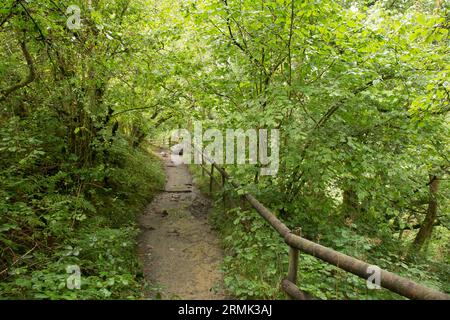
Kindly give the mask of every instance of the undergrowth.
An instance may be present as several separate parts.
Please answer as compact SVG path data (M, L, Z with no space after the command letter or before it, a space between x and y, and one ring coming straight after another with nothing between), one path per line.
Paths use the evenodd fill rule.
M163 171L160 161L144 148L133 148L125 136L119 135L107 149L107 159L102 159L99 165L80 166L76 156L63 157L57 150L63 143L49 136L28 138L26 130L13 138L10 131L16 127L15 120L0 129L0 150L3 156L0 171L0 299L140 299L144 283L136 252L136 238L137 234L136 215L162 186L164 181ZM68 280L72 274L69 266L79 266L81 273L81 286L80 290L68 288Z

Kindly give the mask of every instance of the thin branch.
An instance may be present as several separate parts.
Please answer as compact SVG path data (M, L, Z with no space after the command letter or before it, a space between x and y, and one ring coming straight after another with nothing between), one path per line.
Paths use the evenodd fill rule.
M20 6L22 7L27 15L33 23L37 29L42 38L43 41L46 42L46 38L42 31L40 27L34 19L32 15L30 14L28 10L23 4L20 0L19 2Z
M113 114L112 117L115 117L122 114L135 111L140 111L150 109L152 109L158 106L160 104L158 103L151 106L145 107L134 108L121 111L118 112Z
M0 276L1 275L6 272L20 261L22 260L33 251L36 249L37 245L36 243L35 246L23 255L13 262L11 266L10 267L5 269L0 272Z
M9 12L5 18L0 22L0 28L12 17L14 13L13 11L16 6L17 6L18 2L18 0L16 0L12 5Z
M15 91L26 86L35 80L36 76L36 71L34 65L33 60L27 48L25 40L20 41L20 46L24 57L26 61L28 66L29 72L28 76L22 81L6 89L2 90L0 90L1 95L0 97L0 101L2 101L6 100L7 96L8 96Z
M260 66L264 74L267 75L267 71L264 65L252 55L250 51L240 43L236 39L232 30L230 18L231 14L227 0L222 0L226 8L226 9L228 15L226 19L227 28L228 30L230 39L235 46L236 46L249 57L251 61Z

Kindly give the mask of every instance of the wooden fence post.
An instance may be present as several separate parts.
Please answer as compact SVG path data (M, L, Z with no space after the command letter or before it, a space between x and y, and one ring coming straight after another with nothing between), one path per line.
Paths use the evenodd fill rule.
M226 178L221 172L222 182L222 186L223 200L224 212L226 209L226 194L225 190L226 182Z
M205 169L204 164L205 166L203 153L201 154L202 158L202 166L201 164L202 170L202 175L204 178L205 174Z
M214 164L211 164L211 168L210 183L210 192L212 192L213 188L214 172Z
M291 246L290 245L289 254L289 265L287 279L288 280L295 285L297 285L298 265L299 255L299 251L298 249ZM301 236L301 229L296 229L293 233L299 236ZM288 295L288 299L292 299L292 297Z

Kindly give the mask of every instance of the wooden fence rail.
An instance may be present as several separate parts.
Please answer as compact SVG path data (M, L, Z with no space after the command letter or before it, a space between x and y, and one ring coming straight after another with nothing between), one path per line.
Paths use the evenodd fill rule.
M374 266L355 258L318 244L304 238L301 235L298 231L293 232L251 194L246 193L241 197L246 201L267 221L272 228L276 230L290 248L289 253L289 264L288 275L281 283L281 287L291 299L305 300L316 299L307 293L300 290L297 285L298 256L300 251L306 254L311 255L348 272L367 280L373 274ZM377 267L379 271L380 279L380 286L407 298L411 299L432 300L450 300L450 296L446 294L422 285L403 277ZM201 155L203 160L201 165L202 169L202 175L208 174L210 177L209 187L212 192L214 183L224 188L226 182L236 189L241 188L240 184L233 180L226 171L195 146L193 146L193 150ZM221 176L221 181L215 178L214 171L217 171ZM206 167L207 162L210 168Z
M348 272L367 280L373 273L373 266L365 262L313 242L304 238L297 232L293 232L251 194L245 193L243 197L279 234L290 247L289 256L289 272L287 278L282 281L281 287L292 299L304 300L315 299L307 293L300 290L297 285L298 254L299 250L304 253L311 255ZM422 285L400 276L379 268L380 282L380 286L407 298L411 299L430 300L450 300L450 296L446 294ZM202 164L202 172L207 172L210 177L210 190L212 191L214 182L223 188L225 180L235 188L241 188L240 184L233 180L226 171L195 146L192 148L201 155L204 161ZM214 176L214 170L218 171L223 179L221 184ZM205 167L205 162L209 163L210 169Z

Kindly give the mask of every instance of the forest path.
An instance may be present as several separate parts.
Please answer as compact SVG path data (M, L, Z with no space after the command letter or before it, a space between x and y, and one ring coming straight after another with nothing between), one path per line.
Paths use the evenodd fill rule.
M193 183L193 179L186 165L177 166L171 161L170 156L160 153L163 159L167 176L166 181L165 191L157 196L145 211L139 218L141 233L139 239L139 255L142 262L146 279L154 286L158 287L162 299L190 299L195 300L218 299L224 299L225 296L222 291L222 275L219 269L223 257L218 238L208 223L207 216L212 206L210 200L203 196ZM155 298L154 294L149 298Z

